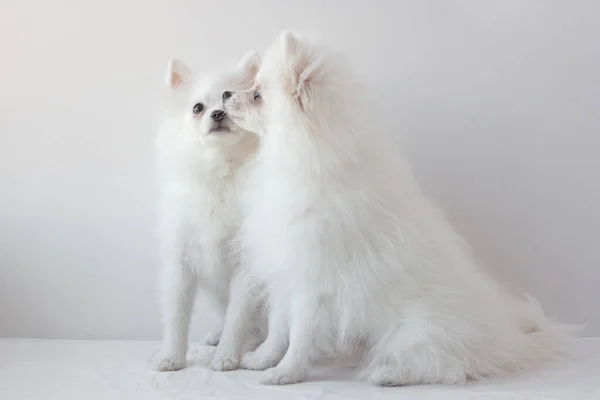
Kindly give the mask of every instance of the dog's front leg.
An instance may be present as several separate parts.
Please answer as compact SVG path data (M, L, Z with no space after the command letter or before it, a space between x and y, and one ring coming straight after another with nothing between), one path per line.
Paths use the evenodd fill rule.
M197 285L196 279L189 267L180 261L176 261L165 265L162 280L162 309L164 329L163 342L160 358L155 368L160 371L175 371L185 367L188 342L189 329Z
M310 356L312 349L316 326L315 319L317 315L318 307L317 296L308 296L304 293L300 294L290 293L290 315L289 346L287 352L281 361L277 366L266 371L266 376L261 383L280 385L296 383L303 380L310 362Z
M233 278L230 287L229 302L227 307L223 329L218 346L211 365L212 370L225 371L232 370L238 368L240 362L242 347L249 333L251 324L252 318L256 311L256 300L251 290L252 286L248 282L242 274L236 274Z
M268 333L265 341L254 350L247 353L242 357L241 364L242 368L254 370L264 370L276 366L282 359L288 347L289 343L289 293L275 288L270 288L270 292L268 304L269 311L268 318Z

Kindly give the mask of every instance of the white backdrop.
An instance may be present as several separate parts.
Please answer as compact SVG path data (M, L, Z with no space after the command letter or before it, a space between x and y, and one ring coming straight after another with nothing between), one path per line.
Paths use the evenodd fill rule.
M600 224L600 156L600 5L594 0L417 1L237 0L233 1L133 0L81 1L73 0L2 0L0 12L0 336L153 339L160 337L160 321L155 298L157 259L154 212L156 193L153 146L160 89L168 57L178 56L201 69L235 62L248 48L262 49L284 28L316 31L346 52L357 67L366 74L406 146L425 189L442 204L461 232L467 237L488 269L515 291L533 293L550 313L570 322L588 322L587 335L600 335L599 293L600 253L597 241Z

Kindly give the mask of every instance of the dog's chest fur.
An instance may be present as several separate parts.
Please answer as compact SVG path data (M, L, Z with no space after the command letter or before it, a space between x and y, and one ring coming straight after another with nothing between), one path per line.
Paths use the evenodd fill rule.
M214 148L198 154L171 172L163 191L163 210L180 240L181 257L186 265L193 269L201 285L210 290L222 291L227 284L237 264L232 245L232 241L240 224L240 215L237 196L241 166L247 155L243 153L239 154L228 154Z

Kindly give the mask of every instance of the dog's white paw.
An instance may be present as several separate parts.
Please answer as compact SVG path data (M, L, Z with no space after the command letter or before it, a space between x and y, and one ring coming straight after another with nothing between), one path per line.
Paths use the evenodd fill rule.
M185 357L178 357L172 356L170 357L164 357L160 359L154 366L155 370L162 372L167 371L177 371L182 369L186 367L186 362Z
M377 386L382 386L386 387L395 386L400 386L406 384L399 375L398 371L390 368L380 367L375 369L372 373L368 375L367 380L370 383Z
M276 366L278 362L278 359L274 357L270 357L269 355L263 354L265 352L261 352L259 347L256 351L252 351L244 354L240 363L240 367L245 369L252 370L264 370Z
M221 333L221 331L212 331L214 332L210 332L204 336L200 343L203 345L208 346L216 346L219 344Z
M227 357L217 357L219 358L214 358L211 364L211 369L215 371L229 371L237 369L239 366L239 361L233 358Z
M260 383L267 385L285 385L297 383L302 381L304 377L303 373L300 371L294 371L284 368L276 367L265 371L265 376Z

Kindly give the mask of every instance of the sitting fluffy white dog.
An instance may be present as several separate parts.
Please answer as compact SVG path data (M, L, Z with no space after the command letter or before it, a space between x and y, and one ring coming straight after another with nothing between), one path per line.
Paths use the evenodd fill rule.
M432 383L461 383L469 379L505 375L558 355L566 329L548 320L535 302L514 298L477 266L467 246L438 209L424 195L390 140L368 118L370 105L362 103L362 94L342 62L325 50L290 33L283 33L265 56L252 90L224 92L224 109L236 124L261 136L261 143L252 174L246 187L242 240L251 272L268 284L271 306L268 338L256 351L243 357L243 367L259 369L270 367L264 383L285 384L301 381L305 376L317 333L334 332L339 353L358 347L364 349L361 359L361 377L377 385L398 385Z
M258 142L256 135L249 133L232 123L222 107L222 94L225 89L233 87L243 89L251 86L260 62L257 53L249 53L233 71L198 78L179 60L170 60L165 83L169 88L167 117L158 135L159 172L161 183L161 223L163 271L161 278L164 327L164 343L157 369L163 371L178 370L185 366L189 326L196 292L198 286L212 297L225 315L225 333L221 336L221 328L209 334L203 342L210 345L218 345L212 364L214 370L228 370L238 367L241 350L241 335L230 322L249 317L241 306L245 290L239 287L244 284L238 273L238 260L231 246L240 222L237 192L248 160L255 154Z

